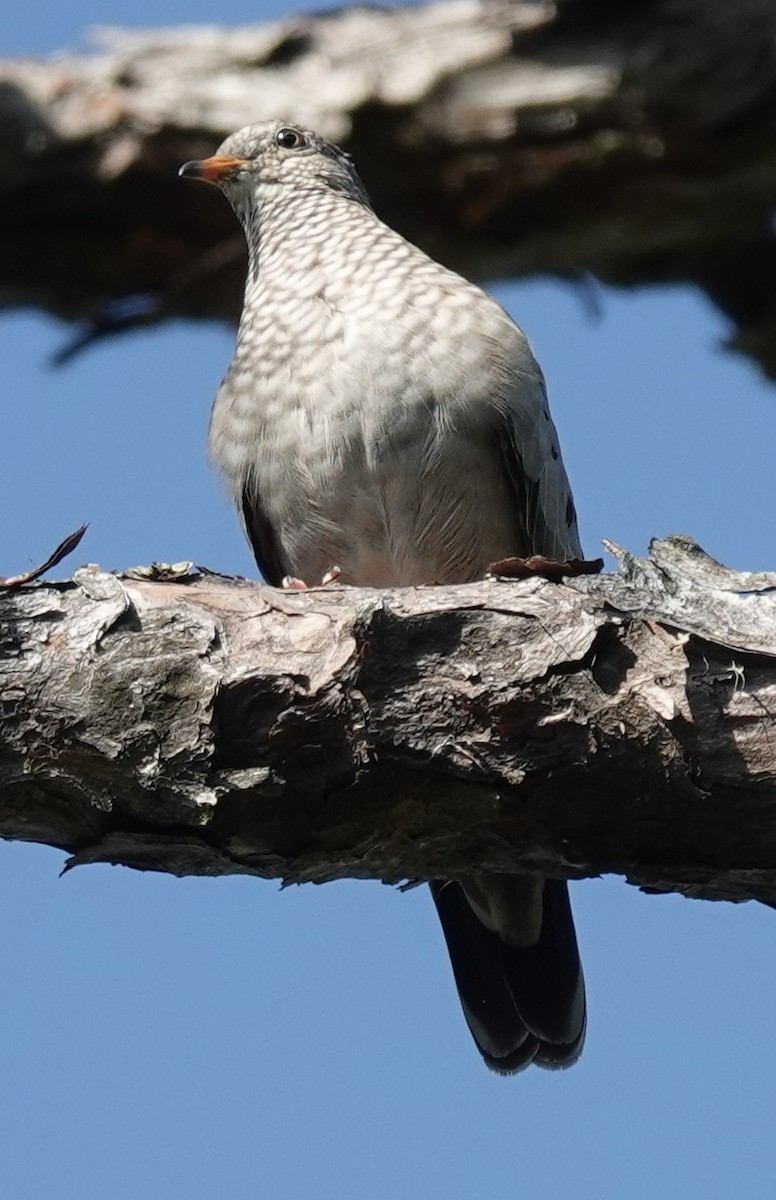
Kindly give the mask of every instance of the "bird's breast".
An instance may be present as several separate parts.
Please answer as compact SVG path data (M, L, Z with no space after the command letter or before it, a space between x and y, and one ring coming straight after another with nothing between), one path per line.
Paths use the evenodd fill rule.
M321 295L295 291L286 304L273 303L271 320L254 301L252 322L240 329L237 353L214 406L210 435L210 455L226 477L239 504L245 488L257 498L279 544L289 572L313 584L333 565L340 565L344 582L375 587L472 580L482 575L491 561L520 551L519 521L500 457L497 429L500 411L487 376L495 370L480 341L460 337L440 338L431 313L423 324L417 317L379 321L371 310L350 311L344 301L334 304L324 288Z

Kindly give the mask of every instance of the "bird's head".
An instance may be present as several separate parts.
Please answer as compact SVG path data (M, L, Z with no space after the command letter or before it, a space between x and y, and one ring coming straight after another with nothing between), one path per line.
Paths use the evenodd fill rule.
M243 220L273 195L279 198L278 189L313 190L342 193L370 208L369 200L350 157L340 149L309 130L279 120L248 126L230 135L211 158L184 163L178 175L215 184L223 191Z

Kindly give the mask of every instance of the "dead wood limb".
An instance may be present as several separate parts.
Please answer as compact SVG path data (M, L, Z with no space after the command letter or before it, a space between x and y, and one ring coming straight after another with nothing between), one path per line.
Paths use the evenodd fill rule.
M243 29L195 28L154 32L103 31L96 54L61 53L41 61L6 61L0 65L0 301L6 305L36 305L87 324L61 356L100 337L176 315L234 320L240 309L244 248L228 205L207 189L184 188L175 175L180 162L211 152L225 133L253 120L275 116L306 122L345 144L355 156L381 216L443 261L479 280L544 273L623 284L687 281L700 285L735 322L735 344L776 374L776 243L770 230L776 194L776 0L660 0L622 5L579 0L538 3L534 0L444 0L424 7L344 10Z
M77 863L108 861L181 874L246 872L293 881L357 877L395 881L529 867L571 877L618 871L642 886L713 898L776 900L776 575L729 572L684 538L653 542L648 561L620 553L621 572L555 584L542 580L383 592L335 588L292 594L219 577L116 576L86 567L65 584L36 583L0 597L0 831L4 837L46 842L69 850Z

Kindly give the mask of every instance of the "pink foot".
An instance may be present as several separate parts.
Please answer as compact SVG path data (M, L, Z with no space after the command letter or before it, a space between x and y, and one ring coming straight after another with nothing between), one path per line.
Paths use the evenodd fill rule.
M306 582L296 577L290 576L284 576L281 582L281 587L285 590L308 590L309 586ZM334 565L325 573L318 586L327 586L335 583L341 574L342 570L340 566Z

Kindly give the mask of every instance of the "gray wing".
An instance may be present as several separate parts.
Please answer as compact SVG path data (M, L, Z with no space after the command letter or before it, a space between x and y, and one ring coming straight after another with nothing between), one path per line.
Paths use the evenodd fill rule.
M503 415L502 434L502 451L508 475L515 490L531 553L562 561L582 556L575 508L568 478L563 463L557 432L549 411L544 378L536 362L530 372L520 371Z
M280 587L284 576L289 573L282 551L260 499L255 485L245 487L242 492L240 513L244 531L252 549L258 567L265 582L274 587Z

